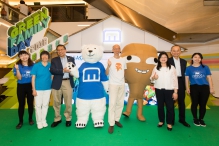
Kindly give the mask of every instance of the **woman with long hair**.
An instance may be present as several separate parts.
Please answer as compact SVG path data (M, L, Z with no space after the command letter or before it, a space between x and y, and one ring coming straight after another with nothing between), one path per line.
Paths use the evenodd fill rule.
M158 112L159 122L157 126L157 127L161 127L164 125L165 121L165 117L164 104L166 105L166 114L167 130L172 131L172 122L174 114L174 100L176 100L178 96L177 92L178 90L178 82L176 70L169 62L168 59L168 54L165 52L161 52L158 57L158 61L157 66L155 66L153 70L150 79L155 82L154 83L155 91L157 100L158 108Z
M25 98L27 98L28 109L29 117L29 124L33 126L34 122L32 118L33 112L33 102L34 98L32 94L31 77L32 79L31 74L30 75L34 63L33 62L30 58L30 54L23 50L21 50L18 54L19 60L15 65L14 69L13 70L14 74L17 78L17 96L19 105L18 109L19 121L18 126L17 124L16 129L20 129L22 127L23 123L23 118L25 106Z
M191 65L186 68L186 74L185 72L186 80L186 91L189 95L190 94L192 102L191 107L191 113L192 111L194 125L199 126L206 127L204 120L203 121L206 111L206 106L210 93L214 95L214 91L211 74L210 70L208 66L202 64L202 61L203 57L201 53L194 53L192 56ZM199 118L197 115L197 108L199 104Z
M50 98L51 90L52 76L50 72L50 68L51 64L48 61L50 57L50 56L49 52L45 51L43 51L40 53L40 57L41 61L35 64L31 72L32 78L32 87L33 91L32 93L34 97L35 101L35 108L36 116L37 128L40 129L41 129L48 126L46 119L48 108L48 106Z

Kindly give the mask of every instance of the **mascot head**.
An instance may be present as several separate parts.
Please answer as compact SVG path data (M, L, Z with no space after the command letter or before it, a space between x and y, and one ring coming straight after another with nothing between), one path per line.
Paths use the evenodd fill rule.
M82 58L83 58L85 62L91 63L95 63L101 60L101 59L103 55L103 50L104 50L102 46L92 45L94 44L91 44L87 45L83 45L82 48Z
M156 64L157 60L157 50L152 46L145 44L139 44L133 43L128 45L123 48L121 56L126 58L127 64L127 68L125 71L125 78L129 86L133 84L135 86L142 85L143 91L146 86L146 85L150 85L150 79L149 79L153 69Z

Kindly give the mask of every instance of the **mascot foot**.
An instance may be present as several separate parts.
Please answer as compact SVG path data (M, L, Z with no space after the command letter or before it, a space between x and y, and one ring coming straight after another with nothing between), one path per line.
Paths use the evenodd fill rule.
M130 114L131 113L126 111L122 113L125 117L129 118Z
M143 115L139 115L141 116L137 116L138 120L143 122L147 121L146 120Z
M104 124L103 120L98 120L94 121L94 127L96 128L105 126L104 125Z
M86 127L86 123L84 122L76 122L75 125L76 128L85 128Z

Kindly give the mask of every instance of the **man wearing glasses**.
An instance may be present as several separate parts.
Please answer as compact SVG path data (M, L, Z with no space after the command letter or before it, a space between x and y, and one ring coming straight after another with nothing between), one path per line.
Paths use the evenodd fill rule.
M54 121L51 126L51 127L55 127L59 124L61 123L61 116L60 114L62 94L64 99L64 100L66 107L64 113L64 115L66 119L66 127L70 127L71 126L72 112L72 98L73 90L72 88L74 87L73 76L70 75L70 71L66 66L67 62L72 62L74 65L75 63L74 57L66 56L66 49L64 45L58 45L56 48L56 49L58 56L59 57L56 57L51 60L51 64L50 71L52 75L54 75L52 83L53 106L55 112L55 116Z

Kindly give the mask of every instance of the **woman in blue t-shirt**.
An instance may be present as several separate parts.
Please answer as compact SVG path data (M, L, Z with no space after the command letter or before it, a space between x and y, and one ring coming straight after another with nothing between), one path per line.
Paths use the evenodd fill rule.
M14 68L13 70L14 74L17 78L17 94L19 106L18 108L19 122L17 126L16 125L16 129L20 129L22 127L23 123L23 119L25 104L25 98L27 98L28 109L29 117L29 124L33 126L34 122L32 118L33 112L33 102L34 98L32 94L31 78L32 78L30 73L32 69L33 65L33 61L30 59L30 55L25 51L23 50L18 53L18 56L20 60L16 63Z
M208 66L202 64L202 61L203 57L201 53L194 53L192 56L191 65L186 68L185 77L186 75L186 90L188 94L190 94L192 102L191 109L194 121L194 125L206 127L204 120L203 121L206 111L206 106L209 96L210 92L212 95L214 92L211 74L210 70ZM197 112L197 108L199 104L199 117L198 119ZM190 81L190 85L189 87L189 83Z
M48 106L50 98L51 90L52 76L50 72L50 68L51 64L48 61L50 57L50 56L49 52L45 51L43 51L40 53L40 57L41 61L35 64L31 72L32 78L32 82L33 94L35 101L36 120L38 129L41 129L48 126L46 119L48 108Z

